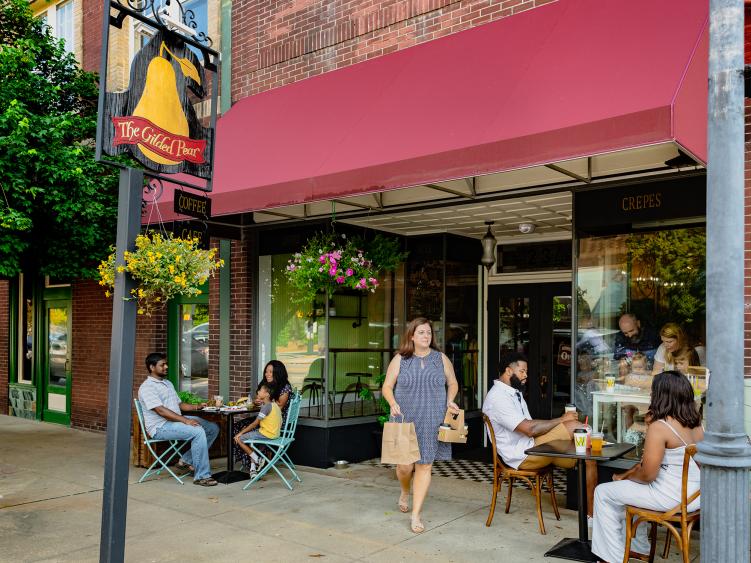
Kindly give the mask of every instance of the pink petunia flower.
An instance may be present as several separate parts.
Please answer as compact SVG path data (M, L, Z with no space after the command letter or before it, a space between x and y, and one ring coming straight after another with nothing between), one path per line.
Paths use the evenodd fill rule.
M346 276L352 276L354 272L351 268L348 268L345 273L346 273Z

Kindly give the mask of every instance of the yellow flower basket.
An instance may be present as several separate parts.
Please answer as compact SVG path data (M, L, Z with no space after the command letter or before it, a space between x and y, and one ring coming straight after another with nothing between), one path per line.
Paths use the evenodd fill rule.
M136 250L132 252L125 251L125 264L118 267L117 272L129 272L138 285L127 299L137 300L139 314L150 316L152 312L161 307L169 300L177 296L193 296L201 294L200 287L225 263L216 257L217 249L205 250L198 248L199 239L188 239L174 238L171 234L165 237L158 233L150 233L136 237ZM116 274L114 250L98 267L100 278L99 284L107 288L104 295L111 296Z

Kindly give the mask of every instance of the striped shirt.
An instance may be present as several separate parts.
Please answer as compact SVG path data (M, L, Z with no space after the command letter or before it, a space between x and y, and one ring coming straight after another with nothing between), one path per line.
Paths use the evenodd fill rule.
M162 379L150 376L139 386L138 398L143 410L144 423L147 432L152 438L156 431L164 425L168 420L153 411L154 407L163 406L181 416L180 400L172 383L167 379Z

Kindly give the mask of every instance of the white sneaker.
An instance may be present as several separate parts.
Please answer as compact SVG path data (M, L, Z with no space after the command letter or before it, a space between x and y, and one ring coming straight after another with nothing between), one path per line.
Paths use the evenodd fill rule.
M587 525L590 530L593 528L593 517L588 515L587 518Z

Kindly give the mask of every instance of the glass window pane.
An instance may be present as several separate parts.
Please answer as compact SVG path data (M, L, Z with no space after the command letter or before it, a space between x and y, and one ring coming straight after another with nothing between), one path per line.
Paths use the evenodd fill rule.
M570 295L553 296L553 310L552 314L553 324L552 350L550 352L550 357L555 359L552 364L553 380L553 413L558 413L563 411L566 403L570 402L571 344L570 340L571 330L572 299Z
M33 383L34 357L33 352L34 324L34 315L33 290L31 279L21 274L19 277L19 313L18 336L18 382L23 383Z
M179 307L180 320L179 324L180 330L179 371L179 390L193 393L204 398L208 398L209 333L209 317L208 304L184 304Z
M526 297L510 297L502 296L499 301L499 360L506 354L512 352L520 352L529 357L530 333L530 299Z
M642 444L645 428L644 417L649 401L649 393L653 372L704 363L705 297L705 228L689 228L585 238L579 240L579 262L577 274L578 326L576 339L577 359L575 402L612 439ZM677 333L678 344L674 353L666 353L660 333L666 334L671 331Z
M65 41L65 48L68 52L72 52L74 49L73 30L73 1L68 1L57 6L56 15L56 34L58 38Z
M454 261L446 261L446 319L447 327L446 334L445 353L451 362L459 385L459 392L455 400L460 407L466 410L477 409L478 373L479 350L478 345L478 265Z
M49 367L48 376L49 385L66 386L66 374L68 363L68 307L48 308L48 362Z

